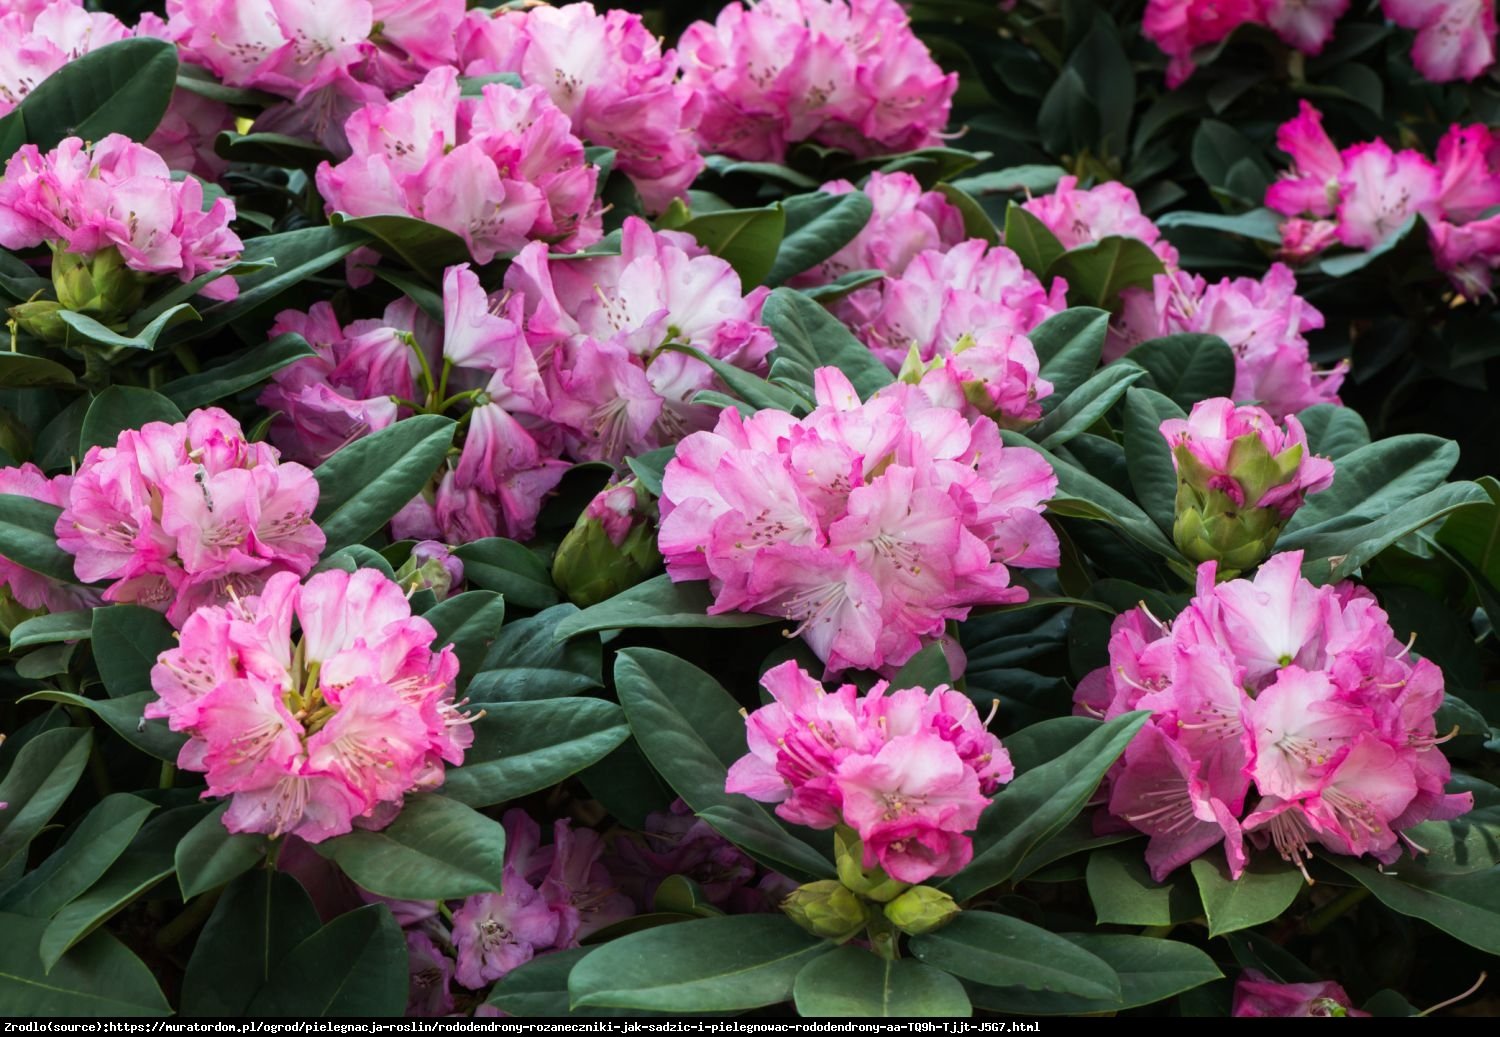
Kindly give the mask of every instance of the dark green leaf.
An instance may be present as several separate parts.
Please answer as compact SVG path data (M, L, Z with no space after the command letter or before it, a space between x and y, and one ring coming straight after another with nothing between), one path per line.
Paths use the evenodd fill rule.
M251 1016L329 1017L348 1016L401 1016L405 1009L408 987L408 956L402 931L385 905L372 904L341 916L302 941L275 964L269 981L254 995L245 1013Z
M214 141L214 149L217 155L232 162L275 166L290 169L313 170L322 162L331 161L333 157L318 141L274 132L253 132L245 135L234 131L220 131Z
M38 949L47 922L19 915L0 914L0 929L6 936L0 943L0 1014L12 1017L112 1017L167 1016L172 1010L147 966L109 932L95 932L49 970L44 970Z
M1400 914L1422 919L1462 941L1489 954L1500 954L1500 867L1458 874L1449 874L1424 868L1419 861L1404 861L1394 873L1382 872L1351 858L1329 853L1324 858L1371 891L1387 907Z
M159 612L137 605L118 604L94 609L92 616L92 637L95 662L107 693L115 699L135 694L151 688L150 673L160 653L176 646L175 632Z
M1004 230L1004 244L1017 255L1026 269L1039 277L1046 278L1049 269L1067 250L1053 233L1040 219L1017 203L1012 202L1007 206Z
M24 745L0 783L0 800L8 805L0 814L0 867L6 866L18 853L23 853L31 841L68 797L82 772L92 745L92 737L88 730L70 727L47 731L34 737Z
M1289 907L1306 884L1301 872L1286 862L1261 857L1236 880L1229 879L1226 865L1221 861L1205 857L1191 861L1191 872L1198 888L1209 925L1209 936L1217 936L1243 929L1277 918Z
M1000 234L993 221L976 199L961 188L949 183L941 183L935 190L958 210L963 219L965 236L969 239L982 239L992 246L1000 244Z
M736 271L746 289L764 283L772 269L788 218L780 205L754 209L728 210L696 216L678 229L690 234L709 252L726 260Z
M107 388L92 399L83 423L79 449L85 452L93 445L111 447L115 445L121 432L128 429L138 429L150 422L178 423L184 420L183 412L163 395L148 389L116 385Z
M563 641L556 640L556 628L564 620L578 613L576 606L564 603L533 616L511 622L503 627L468 687L468 695L476 701L500 703L542 700L570 696L602 685L602 649L598 638L585 636Z
M1133 387L1126 394L1124 431L1127 469L1136 498L1162 531L1170 534L1175 516L1176 474L1170 447L1160 431L1162 421L1185 417L1182 409L1169 398L1149 389Z
M1109 316L1105 311L1089 308L1072 308L1051 317L1030 332L1029 336L1038 355L1041 377L1051 382L1054 387L1053 394L1044 401L1044 409L1050 410L1088 380L1098 366L1101 352L1107 335Z
M14 120L24 126L26 140L46 152L70 135L89 141L98 141L112 133L121 133L138 142L144 142L156 128L168 106L176 83L178 60L174 43L147 37L136 37L111 43L73 59L37 85L7 119L0 122L0 136L7 122Z
M1125 844L1094 851L1089 857L1086 874L1088 891L1099 923L1148 926L1169 925L1199 917L1203 910L1195 891L1185 874L1178 872L1163 883L1157 883L1151 878L1145 862L1142 845L1137 839Z
M1144 377L1145 372L1122 365L1105 367L1072 392L1027 433L1049 449L1056 449L1089 429L1114 407L1134 382Z
M287 873L266 869L256 869L239 877L225 890L199 936L183 980L182 1013L189 1016L239 1017L245 1015L257 992L271 979L292 949L319 930L319 918L311 900L301 883Z
M316 355L303 337L295 333L285 333L248 350L229 362L175 380L161 387L161 393L180 409L186 411L206 406L251 387L298 360Z
M1185 412L1202 399L1231 396L1235 379L1235 356L1224 340L1215 335L1177 334L1147 341L1132 349L1123 363L1135 364L1145 369L1149 376L1143 387L1153 389L1169 398Z
M466 752L464 766L447 770L443 789L445 796L474 807L485 807L512 800L551 787L603 758L630 736L621 708L601 699L571 697L536 701L512 702L475 701L468 709L486 714L474 723L475 741Z
M1150 715L1146 712L1133 712L1094 727L1078 742L1044 763L1022 770L1013 781L1001 789L982 816L974 837L974 858L970 864L956 875L938 884L961 902L1009 879L1023 858L1039 844L1066 825L1081 810L1105 774Z
M423 616L437 631L432 647L437 650L451 643L460 662L460 679L464 684L476 670L501 628L505 610L505 599L493 591L470 591L449 597L427 611Z
M0 895L0 910L45 919L93 885L126 850L149 814L156 809L152 803L129 794L115 793L102 798L83 819L65 843L19 882Z
M392 214L360 217L335 216L334 224L357 229L369 235L376 249L386 255L400 260L414 271L425 276L432 284L441 284L445 267L470 261L469 251L464 239L452 231L413 217Z
M345 446L318 467L314 474L320 486L320 497L314 517L327 538L327 553L362 541L381 528L423 488L445 457L456 427L452 420L438 415L416 415Z
M24 697L21 701L37 700L64 704L93 712L126 741L142 751L161 760L174 763L187 736L170 731L164 719L143 720L143 711L146 704L157 698L155 691L148 690L115 698L93 699L67 692L44 690Z
M230 804L226 801L213 809L188 831L177 845L174 856L175 869L183 900L187 900L229 882L253 867L264 858L268 845L265 837L257 834L229 832L224 825L223 817Z
M500 890L506 835L500 823L456 801L434 793L411 796L394 822L380 831L356 830L315 845L319 853L336 862L348 877L368 891L396 899L453 899Z
M66 367L49 359L16 352L0 351L0 388L67 387L76 384L75 375Z
M138 333L122 335L83 313L66 310L59 311L57 317L68 328L67 345L72 348L101 347L107 350L131 349L149 351L154 349L162 332L176 325L202 319L197 311L188 303L180 303L170 307L141 328Z
M509 604L521 608L544 609L557 603L559 597L546 563L533 551L515 541L502 538L488 538L469 542L455 548L453 553L463 562L466 581L476 587L499 592Z
M564 619L557 625L555 637L562 640L586 633L619 629L676 627L697 628L733 628L757 626L783 621L773 616L744 613L706 614L714 599L703 582L674 583L668 575L661 574L605 601Z
M1064 277L1068 284L1068 298L1072 305L1113 309L1119 301L1119 293L1126 288L1150 288L1155 275L1165 272L1165 267L1150 247L1137 239L1112 236L1070 250L1049 264L1047 278Z
M817 192L793 196L784 203L785 230L772 266L764 281L767 285L776 286L824 261L835 254L865 227L874 211L869 198L862 190L839 194Z
M206 338L219 329L253 312L296 284L343 260L348 254L369 241L364 234L355 229L318 226L252 238L247 241L241 256L241 262L256 263L271 261L276 265L239 278L239 292L235 299L222 302L203 310L203 324L193 327L192 338Z
M727 916L647 929L604 944L575 964L568 979L571 1004L690 1013L744 1010L791 1000L796 975L808 962L832 949L832 945L806 932L780 914Z
M911 938L911 951L924 962L965 979L991 986L1013 986L1100 999L1114 999L1121 995L1120 979L1105 961L1057 935L1013 917L987 911L966 910L940 930Z
M85 609L73 611L53 613L26 620L15 626L11 632L10 645L12 652L35 645L88 639L91 635L92 625L92 610Z
M886 960L863 948L845 946L813 959L798 973L794 985L794 998L799 1017L875 1017L966 1018L973 1012L961 983L946 973L911 960Z
M779 870L793 870L819 877L831 877L833 870L830 861L785 830L759 803L724 791L729 766L746 753L744 721L733 698L708 674L679 658L653 649L634 648L621 651L616 658L615 677L617 692L639 747L660 775L693 809L752 855L775 863Z
M777 288L768 296L762 311L762 320L778 343L771 355L770 381L791 389L811 400L815 369L826 366L837 367L850 381L862 399L868 399L874 392L894 381L893 376L883 363L838 320L818 303L799 292L788 288Z

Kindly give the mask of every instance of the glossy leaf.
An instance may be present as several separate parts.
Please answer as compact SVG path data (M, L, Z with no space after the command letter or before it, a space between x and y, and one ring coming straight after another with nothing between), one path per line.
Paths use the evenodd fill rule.
M799 1016L960 1018L969 1016L973 1010L960 982L947 973L912 960L886 960L863 948L844 946L811 960L798 974L794 985L794 999Z
M327 537L326 554L362 541L384 525L421 490L446 455L456 427L451 419L435 415L416 415L345 446L314 471L321 492L314 518Z
M1121 987L1114 970L1106 962L1057 935L1019 919L989 911L967 910L938 931L913 937L910 944L913 953L924 962L965 979L991 986L1014 986L1101 999L1120 997Z
M394 822L377 832L359 829L316 844L317 852L335 862L350 879L371 892L398 899L452 899L500 890L506 836L500 823L455 800L432 793L410 796Z
M630 733L619 705L594 698L561 698L538 701L497 702L475 701L467 709L486 714L474 723L475 742L466 752L463 767L447 769L443 791L446 797L477 808L503 803L554 785L603 758L629 737Z

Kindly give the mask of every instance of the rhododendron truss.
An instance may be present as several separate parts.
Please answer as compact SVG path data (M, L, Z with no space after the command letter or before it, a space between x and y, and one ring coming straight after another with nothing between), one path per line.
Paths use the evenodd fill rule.
M538 6L524 10L495 12L479 7L467 14L459 30L457 65L469 76L516 72L525 84L541 88L570 119L575 134L588 142L615 150L615 167L630 177L649 212L660 212L680 197L705 166L693 136L701 110L701 95L678 78L678 56L670 49L664 50L637 14L619 10L597 12L590 3L573 3L558 7Z
M236 212L233 200L220 196L205 208L202 182L190 176L176 181L159 155L119 134L111 134L92 145L70 136L47 153L28 143L8 159L0 186L0 247L22 249L46 244L51 251L54 300L32 300L11 308L10 314L42 338L63 338L67 331L55 316L59 309L83 311L106 325L121 325L140 306L152 275L171 275L183 283L230 267L241 253L242 242L229 226ZM231 276L209 279L197 289L207 297L223 300L237 296L237 284Z
M678 47L685 83L700 95L704 109L696 132L702 150L753 160L782 161L793 143L807 140L864 155L896 153L939 143L957 84L957 75L944 73L912 30L905 10L894 0L761 0L755 3L729 3L713 22L697 21L684 32Z
M133 603L163 611L174 626L182 627L196 608L255 593L277 574L303 575L312 568L324 548L325 536L311 518L320 492L311 472L300 464L279 462L279 453L267 444L247 442L238 423L222 409L195 410L185 421L171 425L155 421L120 433L114 446L91 447L66 490L56 527L57 545L74 557L74 568L80 582L113 581L103 592L104 601Z
M766 409L746 419L726 408L713 431L697 433L684 440L664 474L659 545L673 580L708 580L716 600L709 612L755 612L786 617L832 673L852 667L880 670L897 667L977 605L1024 601L1028 591L1011 583L1010 567L1055 567L1059 542L1040 511L1058 483L1043 458L1022 448L1003 448L995 422L934 404L916 387L898 383L864 404L837 368L816 371L816 407L805 419Z
M462 97L455 68L435 69L395 102L370 104L351 114L345 126L353 155L338 164L322 163L315 179L329 211L358 217L388 214L418 217L462 236L476 262L484 264L535 239L569 251L592 244L603 234L595 193L598 169L586 163L583 144L573 134L569 118L539 86L516 89L498 82L484 85L478 96ZM371 275L365 273L355 281L366 282Z
M745 717L750 751L729 769L725 790L777 805L776 814L789 822L823 830L842 824L855 831L862 845L862 867L881 870L897 882L913 884L955 873L973 858L971 833L991 796L1014 775L1009 756L968 697L948 687L891 689L882 680L861 697L852 684L830 692L791 660L765 672L761 684L774 701Z
M427 620L413 615L403 588L376 570L322 572L301 583L296 573L278 573L256 594L197 609L182 627L179 647L163 652L150 674L158 698L146 706L146 717L167 718L171 729L190 735L177 760L181 768L206 774L206 797L230 797L223 821L229 831L298 836L313 843L351 831L353 827L381 828L394 819L407 793L441 787L445 765L460 765L473 738L472 719L453 698L458 662L450 646L434 652L435 630Z
M1471 809L1473 794L1445 792L1450 772L1433 715L1443 700L1443 672L1396 640L1388 618L1369 591L1349 583L1316 587L1301 575L1302 552L1275 555L1250 579L1215 585L1215 562L1200 566L1197 594L1176 620L1166 624L1142 607L1121 614L1112 625L1108 665L1090 674L1077 688L1077 712L1112 717L1137 708L1154 712L1108 779L1107 813L1149 836L1146 859L1157 880L1222 843L1232 877L1242 874L1252 849L1269 849L1304 872L1315 850L1394 862L1403 850L1425 851L1406 831L1424 821L1457 817Z

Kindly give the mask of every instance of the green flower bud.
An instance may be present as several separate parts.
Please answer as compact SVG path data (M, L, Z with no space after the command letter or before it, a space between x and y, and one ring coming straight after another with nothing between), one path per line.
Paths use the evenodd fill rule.
M655 505L636 479L610 485L592 500L558 547L553 566L554 583L576 604L585 608L609 598L645 580L661 565L661 556L656 544Z
M84 313L108 326L122 325L139 308L144 294L146 277L128 267L116 248L106 248L90 256L80 256L62 250L54 251L52 278L58 304L64 309Z
M884 906L884 916L898 929L912 935L933 931L945 925L960 913L960 908L951 896L935 888L927 886L915 886Z
M58 318L58 313L65 308L55 301L37 299L10 307L7 312L10 317L21 329L46 342L61 342L66 338L68 327Z
M863 930L869 919L869 909L865 902L836 880L821 880L798 887L781 903L782 910L800 926L814 935L843 942Z
M890 878L879 865L866 870L862 864L863 848L861 842L852 829L840 824L835 830L835 849L837 872L844 886L863 897L881 903L890 901L909 888L908 884Z

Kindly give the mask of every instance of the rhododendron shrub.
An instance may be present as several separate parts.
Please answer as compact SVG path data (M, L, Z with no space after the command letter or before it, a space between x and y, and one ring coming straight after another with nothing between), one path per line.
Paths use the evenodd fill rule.
M1484 1014L1496 937L1500 484L1495 227L1500 227L1492 3L1318 0L724 0L704 8L446 0L0 0L0 586L0 1010L18 1016L680 1017L1166 1018Z

